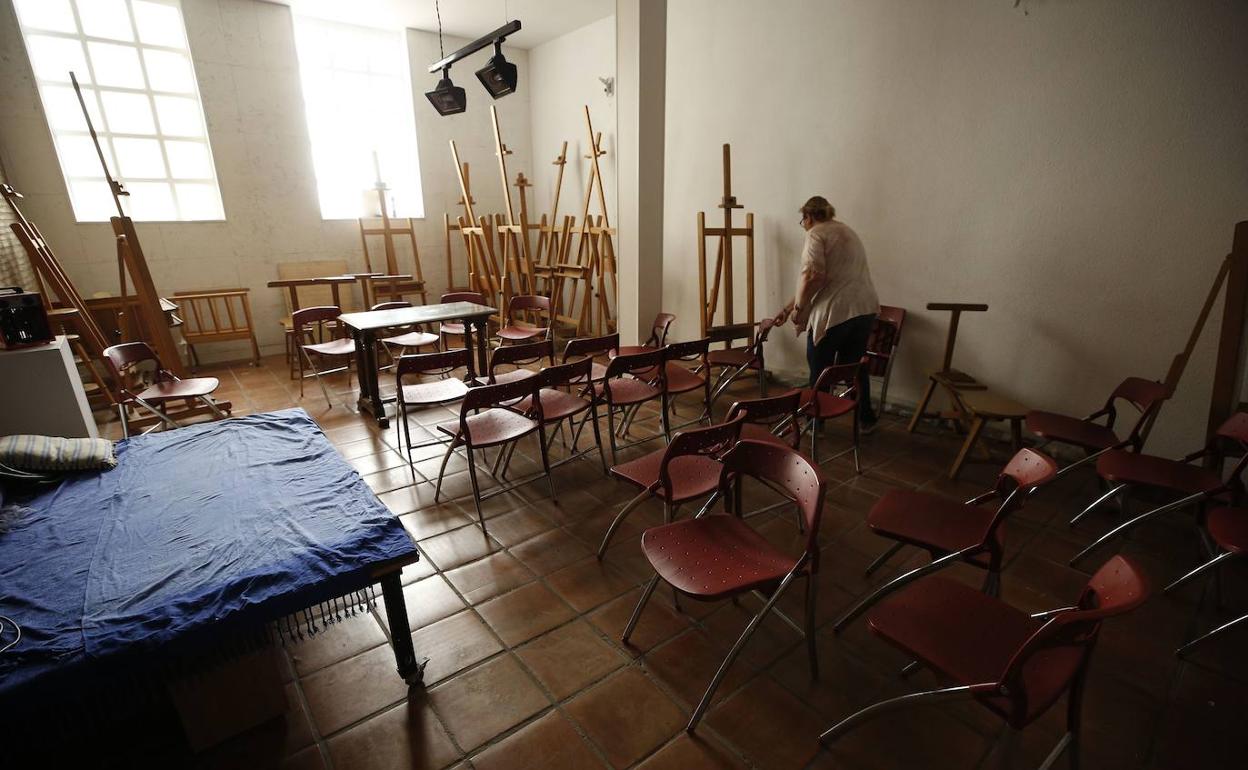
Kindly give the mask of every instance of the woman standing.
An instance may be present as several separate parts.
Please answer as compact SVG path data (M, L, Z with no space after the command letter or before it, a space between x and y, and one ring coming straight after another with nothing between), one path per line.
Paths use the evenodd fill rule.
M798 287L794 298L774 318L776 325L783 325L791 315L798 335L807 330L807 357L812 388L822 369L834 364L858 361L865 353L875 317L879 309L878 297L872 282L862 242L852 229L835 218L835 209L823 196L814 196L801 207L801 225L806 231ZM871 406L868 374L864 369L860 376L858 404L860 429L868 433L875 425L877 418Z

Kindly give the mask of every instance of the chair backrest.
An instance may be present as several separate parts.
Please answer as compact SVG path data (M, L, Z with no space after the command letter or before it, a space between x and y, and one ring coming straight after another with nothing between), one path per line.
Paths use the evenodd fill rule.
M522 379L504 383L483 385L469 388L462 401L460 419L462 425L475 410L498 407L511 408L521 399L535 395L538 385L538 377L527 377ZM533 398L530 410L530 414L540 421L541 409L540 399Z
M1112 428L1116 417L1116 401L1125 400L1140 412L1125 440L1138 452L1143 446L1143 431L1170 395L1167 387L1164 383L1137 377L1128 377L1113 391L1101 413L1108 415L1107 425Z
M548 297L537 295L516 295L511 298L508 307L508 314L510 318L515 312L535 310L549 311L552 303Z
M155 352L147 343L139 341L110 346L103 351L104 357L113 373L114 377L120 378L124 376L129 369L143 362L152 361L158 371L162 368Z
M708 456L717 458L738 443L743 418L740 417L707 427L690 429L676 433L662 454L659 470L659 480L660 486L669 490L673 489L672 465L683 457L698 456Z
M903 308L881 305L867 343L868 373L874 376L883 376L886 372L888 364L900 342L901 332L905 317L905 312Z
M763 480L773 488L783 492L797 504L804 520L807 538L805 551L813 572L817 571L819 556L818 533L826 489L826 482L818 466L795 449L758 441L742 440L722 457L723 468L721 474L720 489L724 494L732 492L734 513L741 514L741 481L743 476Z
M401 386L404 375L421 374L447 374L455 369L469 366L471 358L471 352L465 348L457 348L449 350L437 352L403 355L396 361L396 372L397 382Z
M276 265L278 278L285 280L340 276L349 273L348 260L342 259L281 262ZM300 305L307 307L333 304L335 295L334 290L330 285L321 284L296 287ZM341 286L338 291L339 301L345 312L354 309L353 296L350 286ZM288 292L283 292L287 313L291 312Z
M699 359L701 365L705 367L710 341L708 337L696 340L666 344L666 361L673 361L678 360L691 362Z
M411 302L407 301L388 301L375 304L369 309L372 311L377 311L409 308L413 306Z
M572 358L581 356L590 357L597 355L605 355L619 347L619 337L618 333L596 337L588 337L571 339L567 343L561 360L566 363Z
M1242 476L1248 462L1248 412L1239 412L1227 419L1216 431L1215 440L1224 445L1212 447L1218 457L1222 457L1226 449L1225 444L1237 444L1232 450L1240 457L1227 476L1226 486L1231 492L1233 497L1232 504L1242 504L1246 492Z
M472 292L455 292L445 293L440 296L440 302L444 304L458 302L469 302L482 305L486 304L484 296L478 292Z
M582 358L571 362L548 366L541 369L537 374L539 388L555 388L580 385L585 386L589 381L592 369L592 360L588 358Z
M744 417L746 423L762 425L774 432L775 428L786 420L791 420L790 428L791 445L796 449L800 445L802 421L799 416L800 400L801 393L796 389L784 394L762 398L742 400L735 402L727 412L726 419L731 420L739 415Z
M537 362L545 357L552 366L554 362L553 353L553 340L543 340L537 342L503 346L495 349L491 352L488 375L492 384L499 366L510 365L518 368L522 365Z
M652 325L652 331L650 337L642 344L647 347L663 347L666 343L666 339L671 326L676 318L674 314L663 312L659 312L656 316Z
M338 306L329 305L299 309L292 314L292 328L297 332L307 327L318 326L334 321L342 314L342 310Z
M999 561L1002 556L996 534L1004 520L1022 508L1025 501L1035 490L1056 478L1059 467L1053 459L1044 454L1025 447L1015 454L1000 473L992 490L971 500L971 504L979 504L995 498L1001 500L998 508L986 529L981 544L989 553L992 559ZM999 562L993 567L1000 567Z
M666 392L666 375L664 363L666 359L666 348L632 354L620 355L609 362L603 379L604 395L609 403L611 399L611 381L631 374L644 374L646 380L650 382L662 392Z
M1021 728L1043 714L1074 683L1085 674L1087 661L1094 647L1102 620L1134 610L1147 600L1151 591L1147 576L1137 563L1125 556L1117 555L1108 560L1090 579L1076 605L1069 609L1056 612L1020 646L1007 666L999 682L1000 693L1009 705L1006 717L1012 727Z
M816 391L832 392L835 387L842 386L846 388L844 392L837 395L847 399L856 399L859 382L859 372L862 366L867 364L868 359L864 356L860 361L843 364L837 364L823 368L816 380L814 387Z

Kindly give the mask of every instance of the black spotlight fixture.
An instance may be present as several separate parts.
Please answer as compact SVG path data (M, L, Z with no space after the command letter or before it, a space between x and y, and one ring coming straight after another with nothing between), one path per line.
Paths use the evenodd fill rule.
M425 93L428 99L441 116L463 113L466 109L466 93L464 88L455 86L449 78L449 67L442 69L442 77L434 89Z
M427 70L432 74L441 71L442 77L434 91L426 92L426 96L441 115L462 113L466 108L466 95L463 88L454 86L449 77L449 69L455 63L491 45L495 46L495 51L486 66L476 72L477 77L494 99L516 92L518 82L518 71L516 65L507 61L501 50L501 45L507 37L519 31L522 23L518 20L513 20L434 63ZM439 19L439 40L441 40L440 17Z
M507 61L501 50L502 39L494 40L495 52L486 65L475 73L478 79L494 99L514 93L517 87L518 79L518 71L516 65Z

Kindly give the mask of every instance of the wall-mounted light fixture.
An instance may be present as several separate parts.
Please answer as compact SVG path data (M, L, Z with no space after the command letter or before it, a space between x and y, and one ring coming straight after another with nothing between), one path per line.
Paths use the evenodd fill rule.
M521 21L513 20L430 65L428 69L430 73L442 72L442 77L435 89L425 93L427 97L440 114L445 115L460 113L466 109L466 94L463 88L454 86L450 79L449 71L453 64L491 45L495 46L495 52L485 67L476 72L477 77L494 99L516 92L518 82L518 71L515 64L507 62L500 48L506 37L521 30ZM439 19L439 37L441 41L441 28Z

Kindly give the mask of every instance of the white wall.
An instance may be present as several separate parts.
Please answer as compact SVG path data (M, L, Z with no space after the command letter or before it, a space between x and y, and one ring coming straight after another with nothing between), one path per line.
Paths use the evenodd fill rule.
M571 215L581 219L590 167L586 157L590 145L583 110L588 104L595 131L603 134L602 146L607 153L600 161L610 221L616 223L616 109L614 96L606 96L599 77L616 77L615 19L612 15L530 49L532 139L534 166L530 177L535 184L537 205L529 205L535 222L542 213L550 214L557 169L551 162L557 157L563 141L569 142L558 216ZM596 199L590 212L599 213Z
M1089 413L1126 374L1161 378L1182 346L1230 240L1235 221L1248 218L1248 6L1232 0L1089 0L1027 3L1029 16L1006 0L949 0L937 4L896 0L784 0L763 6L742 0L687 0L669 5L664 302L680 315L677 338L696 333L695 211L712 212L720 194L720 143L734 143L734 193L758 218L758 307L771 311L793 289L801 239L797 210L808 195L825 194L864 240L881 300L910 310L891 392L912 402L940 355L948 315L924 311L930 301L987 302L989 313L964 317L954 364L1034 407ZM1173 403L1166 408L1153 436L1155 451L1178 451L1200 445L1206 420L1217 310ZM789 328L774 336L768 361L795 374L804 368L802 349Z
M182 0L188 35L227 215L225 222L141 224L137 228L159 292L248 286L262 346L280 351L282 342L277 322L283 311L279 290L265 288L279 262L347 258L352 269L364 269L357 222L321 220L300 87L290 8L254 0ZM11 4L3 1L0 14L0 145L13 185L26 195L25 213L38 224L81 292L117 291L116 255L109 224L76 224ZM417 224L424 274L434 296L446 286L441 214L455 208L458 196L447 139L457 137L463 157L477 169L473 195L491 212L502 208L488 107L491 101L471 73L479 65L474 57L453 74L468 89L469 111L451 118L438 117L423 95L438 79L424 70L438 56L435 34L408 30L426 219ZM511 177L522 167L529 174L527 54L505 48L508 58L519 65L522 81L519 93L498 102L506 141L516 154L510 157ZM215 345L200 352L205 359L246 357L245 346ZM468 41L446 38L446 48L452 51Z

